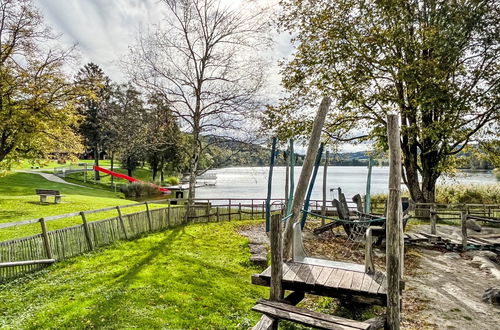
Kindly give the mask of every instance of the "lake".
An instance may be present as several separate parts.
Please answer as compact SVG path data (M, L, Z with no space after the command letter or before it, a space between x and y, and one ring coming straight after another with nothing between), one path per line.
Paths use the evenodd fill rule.
M268 167L235 167L231 168L225 168L208 171L207 174L217 174L216 185L197 188L196 194L198 198L265 198L267 193ZM365 193L368 168L357 166L329 166L327 180L327 198L332 199L330 189L340 187L348 198L358 193L362 195ZM453 178L449 177L440 178L439 183L452 184L456 183L469 184L491 184L500 182L492 171L460 171ZM371 190L372 194L388 192L389 167L373 167ZM273 175L272 198L284 198L285 182L285 167L275 167ZM322 199L322 186L323 168L321 167L318 172L311 199ZM302 167L295 167L295 184L297 184L300 173Z

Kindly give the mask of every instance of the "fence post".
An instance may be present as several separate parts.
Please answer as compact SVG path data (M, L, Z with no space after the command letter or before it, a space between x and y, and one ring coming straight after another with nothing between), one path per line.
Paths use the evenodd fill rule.
M262 219L266 218L265 217L265 202L262 202Z
M251 219L254 220L254 201L252 198L251 203Z
M128 240L128 236L125 227L123 219L121 210L119 206L116 206L116 207L118 214L118 218L124 234L126 240L127 238Z
M436 234L436 230L437 212L436 204L432 204L430 210L430 224L431 234L435 235Z
M208 200L206 206L205 215L208 223L209 221L210 223L210 203Z
M52 249L51 248L47 230L45 220L44 218L40 218L39 222L40 222L42 233L43 240L47 256L48 259L53 259Z
M276 301L280 301L283 297L282 278L283 268L282 270L283 265L282 258L283 260L282 247L282 233L281 228L282 228L279 214L272 214L270 222L270 234L271 256L271 278L270 299Z
M461 222L462 240L462 249L463 251L467 251L467 212L465 211L461 213Z
M167 227L170 227L170 211L171 207L170 200L168 200L167 218Z
M220 219L219 218L219 206L217 206L216 209L216 219L218 223Z
M231 206L232 202L231 204L231 199L229 199L228 214L228 221L231 221L231 209L232 211Z
M149 206L148 202L147 201L145 202L146 210L147 214L148 222L149 231L152 232L152 222Z
M241 202L239 202L238 209L239 219L241 222L242 218L242 213Z
M80 212L80 216L81 214L84 230L84 231L88 245L90 250L93 250L93 244L91 238L90 232L86 217L84 212Z

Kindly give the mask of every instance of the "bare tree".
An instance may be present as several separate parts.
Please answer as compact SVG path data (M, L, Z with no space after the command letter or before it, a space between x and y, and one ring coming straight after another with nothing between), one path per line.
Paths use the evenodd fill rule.
M125 65L133 80L140 86L165 97L174 115L180 118L182 128L190 133L191 139L189 184L189 202L190 206L195 196L195 181L200 157L204 151L202 144L202 137L208 135L229 136L241 125L242 120L258 107L256 96L262 85L265 66L258 53L268 44L267 33L268 25L261 10L250 5L236 7L223 5L220 0L162 0L167 12L163 21L150 32L140 34L137 44L130 48L130 53Z

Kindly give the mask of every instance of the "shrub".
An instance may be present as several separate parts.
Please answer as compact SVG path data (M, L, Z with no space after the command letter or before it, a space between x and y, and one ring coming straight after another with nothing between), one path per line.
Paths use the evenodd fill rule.
M161 193L158 188L151 184L147 183L134 182L129 184L120 186L120 191L128 198L141 198L152 197L160 195Z
M172 177L168 177L165 179L165 183L171 185L178 185L179 183L179 178L175 176L170 176Z

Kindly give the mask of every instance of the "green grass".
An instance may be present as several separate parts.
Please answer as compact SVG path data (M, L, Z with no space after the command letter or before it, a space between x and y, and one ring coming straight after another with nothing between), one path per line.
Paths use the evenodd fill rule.
M0 286L0 327L8 329L69 328L127 329L132 328L150 329L155 328L182 329L246 329L257 321L260 315L250 310L256 300L268 294L268 289L250 284L250 275L259 271L249 264L248 240L235 233L235 227L245 223L257 223L255 221L201 224L179 227L132 241L118 242L107 248L58 263L40 272L23 279Z
M124 199L122 194L96 189L86 188L51 182L37 174L21 173L4 174L0 178L0 223L11 222L55 215L102 208L107 207L134 203L134 201ZM40 233L40 225L32 224L2 229L0 229L0 241L3 240L21 237ZM39 204L39 197L35 193L36 188L59 190L63 196L61 204ZM47 222L49 231L81 223L81 219L76 217ZM105 213L89 215L89 221L97 220L116 215L115 211ZM124 214L140 210L144 210L144 206L124 209ZM49 201L52 202L52 198L48 197Z

